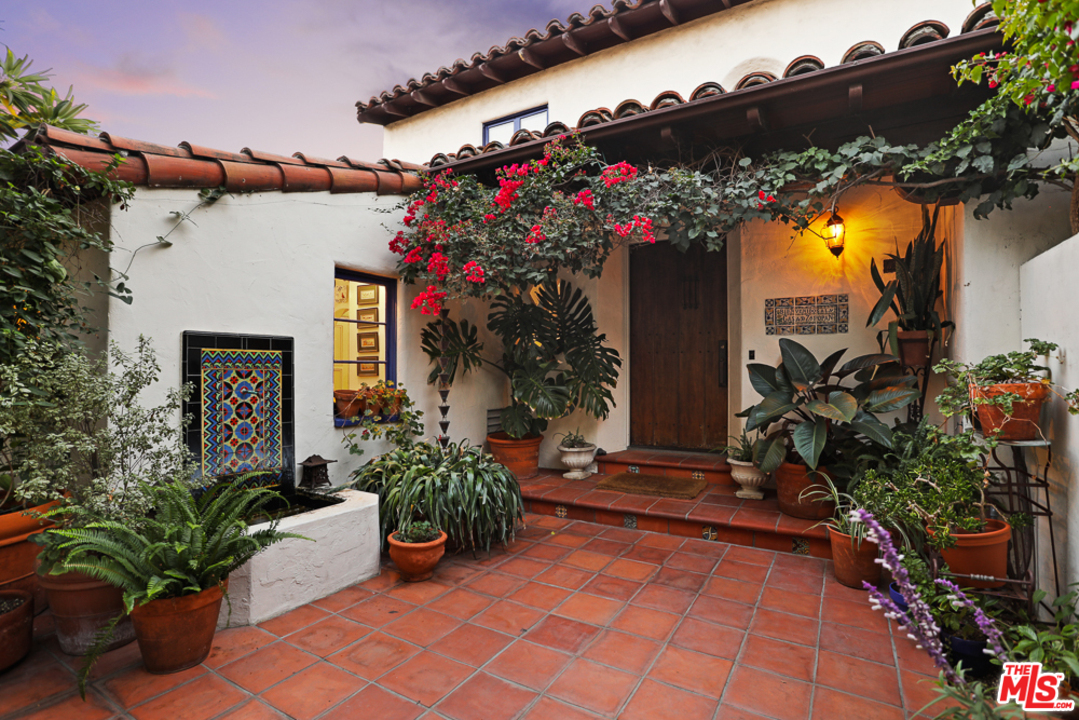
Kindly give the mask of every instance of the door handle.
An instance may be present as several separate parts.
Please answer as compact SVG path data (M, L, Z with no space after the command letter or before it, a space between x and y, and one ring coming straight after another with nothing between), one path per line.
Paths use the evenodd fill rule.
M727 341L721 341L718 348L719 362L718 361L719 371L718 386L725 389L728 385L728 345Z

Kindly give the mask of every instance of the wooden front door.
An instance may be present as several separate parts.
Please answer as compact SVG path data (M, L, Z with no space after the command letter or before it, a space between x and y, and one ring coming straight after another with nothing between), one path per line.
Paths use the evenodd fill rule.
M631 445L704 450L726 444L728 432L727 276L726 251L706 252L699 244L682 254L667 242L632 247L630 270L630 397Z

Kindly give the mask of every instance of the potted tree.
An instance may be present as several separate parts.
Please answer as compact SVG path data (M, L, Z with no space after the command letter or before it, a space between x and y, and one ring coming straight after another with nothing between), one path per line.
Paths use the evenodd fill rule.
M105 518L80 527L51 531L65 540L59 547L64 553L62 568L83 573L122 588L125 613L130 613L147 672L155 674L174 673L200 664L210 652L229 573L268 546L283 539L302 536L278 531L276 520L257 532L249 532L245 519L278 494L265 488L243 487L241 482L220 484L200 492L197 498L187 485L177 482L153 488L154 512L139 528ZM84 689L90 669L107 642L118 619L101 633L80 672L80 689Z
M592 464L597 448L595 444L588 442L584 436L575 431L560 434L563 438L558 447L561 462L568 467L569 471L563 474L564 479L581 480L588 478L593 473L586 469Z
M388 536L389 550L390 556L400 571L402 580L409 582L418 582L430 579L438 562L444 554L447 534L426 521L409 522Z
M758 467L758 443L759 437L751 441L743 428L739 437L731 436L729 439L735 442L719 449L726 454L728 463L731 467L732 478L739 484L740 488L736 493L736 497L744 499L762 500L764 496L761 489L769 476Z
M975 415L985 435L1000 441L1016 441L1033 440L1040 435L1039 421L1041 408L1052 392L1065 400L1072 415L1079 413L1079 390L1068 391L1056 388L1051 382L1049 369L1046 364L1049 354L1058 349L1058 344L1034 339L1027 339L1031 349L990 356L974 364L944 359L934 367L934 371L950 374L950 383L936 400L941 412L948 417L963 414Z
M886 284L877 268L875 260L871 260L871 276L881 295L868 317L866 328L876 325L890 308L896 317L890 321L887 330L879 332L878 338L882 351L887 347L908 367L921 368L930 365L933 346L942 339L944 329L954 327L952 321L942 321L936 308L938 302L943 296L941 273L945 257L945 248L943 243L938 247L935 240L935 231L940 207L936 205L931 217L926 207L922 207L923 227L917 237L906 246L905 253L888 254L895 266L895 279Z
M782 361L777 367L754 363L747 366L751 384L764 400L738 414L747 418L745 429L749 431L775 424L759 443L760 469L764 472L776 471L777 493L781 512L797 517L818 520L832 516L835 508L819 494L811 498L806 493L816 490L828 490L823 478L829 474L843 482L850 478L863 456L891 446L892 431L874 414L900 409L919 396L919 392L911 387L916 378L905 375L892 355L866 355L852 359L837 370L836 366L846 350L839 350L820 363L807 348L792 340L783 337L779 342ZM841 382L851 376L857 384L852 387L843 386Z
M616 383L621 360L617 351L605 345L606 336L598 332L590 303L581 291L564 281L550 279L536 286L534 292L501 294L492 301L487 328L502 340L501 358L495 362L482 356L483 344L478 341L476 327L446 319L429 324L423 333L423 349L435 364L429 382L446 373L451 383L459 367L465 373L486 364L502 372L510 382L510 404L500 412L502 431L487 436L493 454L522 480L538 475L538 453L548 421L566 416L578 408L598 419L607 418L613 400L610 388ZM442 348L442 338L448 339L446 350Z

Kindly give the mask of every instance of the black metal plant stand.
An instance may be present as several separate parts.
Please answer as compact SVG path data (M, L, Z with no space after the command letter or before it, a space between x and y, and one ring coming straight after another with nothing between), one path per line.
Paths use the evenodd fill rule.
M438 391L441 401L438 407L441 415L439 422L440 433L437 439L443 449L447 448L450 438L447 433L450 422L447 416L450 407L447 400L450 390L450 377L448 371L451 359L447 357L450 341L448 335L448 320L449 310L444 308L440 311L441 323L441 330L439 366L440 370L438 377L439 386Z

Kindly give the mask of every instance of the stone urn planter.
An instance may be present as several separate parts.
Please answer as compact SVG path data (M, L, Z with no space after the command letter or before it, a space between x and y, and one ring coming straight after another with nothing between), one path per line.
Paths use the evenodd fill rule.
M734 494L739 498L745 499L762 500L764 496L761 489L767 479L767 474L756 467L752 461L741 461L728 458L727 462L731 467L731 475L741 488Z
M597 446L593 444L580 447L566 447L562 445L558 446L561 461L570 471L563 474L563 478L574 480L582 480L590 477L593 473L586 469L593 463Z
M424 543L405 543L396 539L396 532L388 536L390 556L400 571L402 579L407 582L417 582L429 579L432 575L434 569L444 553L447 535L444 531L440 531L439 539Z

